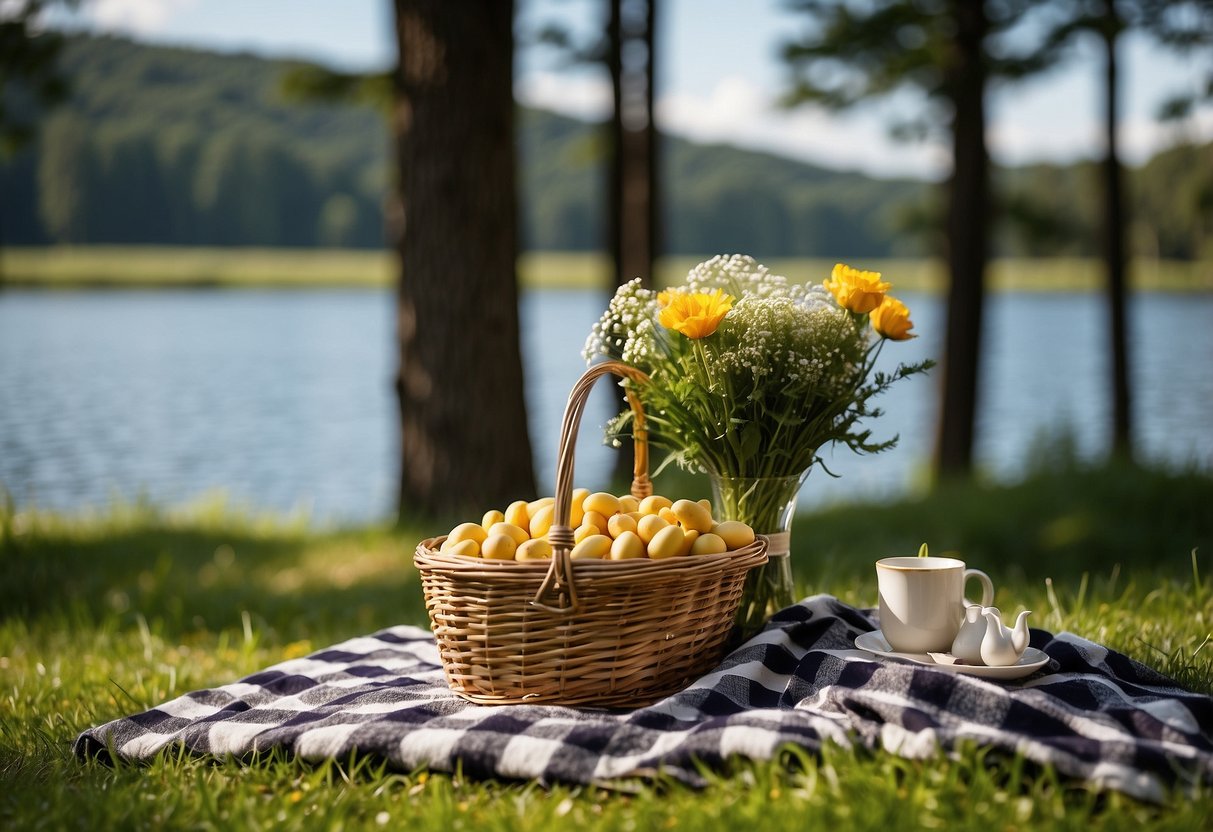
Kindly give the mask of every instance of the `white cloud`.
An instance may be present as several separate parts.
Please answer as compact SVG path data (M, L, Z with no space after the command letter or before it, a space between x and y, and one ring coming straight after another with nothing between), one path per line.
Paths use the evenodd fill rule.
M1098 125L1091 121L1078 119L1044 123L1012 118L1001 118L989 124L987 130L987 142L991 158L998 164L1013 165L1044 161L1064 163L1079 157L1090 156L1099 138Z
M612 110L612 93L610 83L604 78L584 74L541 72L527 74L518 80L515 86L515 97L522 105L549 110L580 119L599 120L606 118Z
M902 112L917 105L904 99L845 113L832 113L820 108L804 107L789 111L779 107L767 91L742 76L725 76L705 95L686 92L666 94L657 103L657 123L668 133L699 142L729 144L784 155L826 167L859 170L874 176L944 177L950 165L950 150L941 141L899 142L888 137L888 125L894 112ZM1016 165L1045 160L1061 162L1098 155L1102 146L1100 123L1087 112L1071 118L1056 118L1011 101L1001 101L989 123L987 142L995 163ZM519 102L580 118L604 118L610 110L610 86L603 78L565 73L535 72L520 79L516 92ZM1213 110L1206 109L1180 127L1160 124L1147 117L1126 118L1119 128L1125 163L1138 164L1183 136L1204 141L1213 136Z
M938 176L946 169L947 159L937 146L891 142L882 116L868 112L839 117L809 108L788 112L780 108L764 90L739 75L722 78L705 97L691 93L673 93L662 96L656 105L658 123L665 132L699 142L728 144L790 156L823 166L856 169L882 176ZM521 103L580 118L605 118L610 112L610 84L603 78L568 73L534 72L519 79L515 95Z
M143 35L152 34L162 30L174 15L197 5L199 0L95 0L86 7L87 13L102 30L131 32Z
M705 98L691 94L670 94L658 103L658 121L664 130L698 141L727 143L785 155L830 168L857 169L876 176L938 177L946 170L947 158L938 145L931 143L900 143L888 138L886 110L867 109L847 114L832 114L821 108L807 106L790 111L779 107L768 93L742 77L724 77Z
M1196 113L1189 119L1177 124L1165 124L1153 119L1139 118L1122 122L1119 132L1119 139L1122 146L1122 156L1129 163L1138 164L1146 161L1160 149L1183 141L1206 142L1213 138L1213 109L1207 108Z
M1096 158L1104 152L1103 123L1090 119L1051 123L1044 127L1022 120L1003 119L994 123L989 130L989 145L992 158L1002 165L1021 165L1045 161L1059 163L1068 163L1080 158ZM1205 109L1180 124L1167 124L1148 117L1125 118L1121 121L1118 130L1120 156L1125 164L1138 165L1147 161L1159 151L1183 141L1204 142L1213 137L1213 110Z

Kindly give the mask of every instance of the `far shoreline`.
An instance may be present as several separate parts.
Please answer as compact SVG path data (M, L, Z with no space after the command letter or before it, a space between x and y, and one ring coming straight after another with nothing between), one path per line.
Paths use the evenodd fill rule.
M86 246L20 247L0 249L0 288L60 290L201 289L388 289L395 281L394 254L387 250L118 246ZM1102 289L1102 266L1096 258L998 258L991 261L987 286L993 292L1093 292ZM518 259L518 272L522 289L609 290L611 278L608 257L598 252L523 252ZM1131 289L1138 291L1213 293L1213 262L1136 259L1130 265ZM945 285L945 265L941 260L925 258L875 258L843 257L839 259L861 268L879 271L900 291L940 293ZM773 270L795 281L823 280L836 260L824 258L758 258ZM689 268L707 257L680 254L660 258L657 268L658 281L662 286L680 283Z

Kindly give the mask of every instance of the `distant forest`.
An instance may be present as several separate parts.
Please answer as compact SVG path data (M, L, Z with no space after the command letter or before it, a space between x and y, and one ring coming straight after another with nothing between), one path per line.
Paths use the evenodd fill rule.
M95 244L376 248L384 245L383 197L388 179L388 137L382 114L366 106L301 105L284 100L278 84L289 63L255 57L142 45L124 39L83 37L71 40L62 58L72 85L72 99L45 118L38 142L0 166L0 245ZM668 138L662 144L663 251L674 254L742 250L760 257L802 256L851 257L913 256L933 251L937 187L912 179L879 179L817 167L777 156ZM592 250L603 248L604 165L598 125L522 108L518 119L522 247L529 250ZM1001 209L997 224L998 255L1088 255L1096 251L1097 195L1093 163L1002 169L995 175ZM1133 213L1131 246L1135 254L1178 259L1213 258L1213 148L1213 144L1170 149L1129 174ZM24 106L14 93L5 106Z

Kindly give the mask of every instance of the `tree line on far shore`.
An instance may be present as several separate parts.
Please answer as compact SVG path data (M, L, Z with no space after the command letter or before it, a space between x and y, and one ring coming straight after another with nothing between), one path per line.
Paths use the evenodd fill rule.
M83 243L379 248L385 245L383 210L389 153L381 114L369 106L290 102L281 95L281 74L293 64L254 57L141 45L117 38L78 37L68 42L61 61L71 85L71 99L47 117L36 142L0 165L0 245ZM910 179L879 179L821 168L773 155L662 137L663 218L660 250L671 254L731 250L765 256L859 257L914 256L937 252L937 192L931 184ZM603 247L605 173L602 132L597 125L522 108L518 123L521 245L530 250L597 250ZM994 251L1015 256L1090 255L1096 253L1098 218L1087 194L1097 183L1094 162L998 170L1000 201ZM1213 256L1213 145L1177 145L1130 173L1135 208L1129 240L1133 254L1189 260Z

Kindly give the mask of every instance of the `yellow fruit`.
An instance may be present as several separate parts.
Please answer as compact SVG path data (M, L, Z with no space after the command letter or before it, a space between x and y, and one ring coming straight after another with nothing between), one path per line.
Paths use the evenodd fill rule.
M452 544L448 547L443 548L449 554L468 557L480 557L480 546L475 540L469 539L465 539Z
M553 523L554 517L554 505L548 504L538 509L532 514L529 529L531 538L538 539L545 537Z
M634 512L639 510L639 500L631 495L623 495L618 498L620 506L619 511L622 513L627 513Z
M607 517L596 511L587 511L584 515L581 525L592 525L598 528L601 533L607 533L608 522Z
M515 553L515 560L520 561L530 561L551 559L553 551L551 546L546 539L532 539L521 544L517 549Z
M682 546L679 552L678 556L687 556L691 554L692 547L700 535L698 531L690 530L692 531L685 531Z
M528 512L530 517L534 518L535 514L541 509L554 503L554 497L544 497L527 503Z
M672 509L681 525L687 530L695 530L702 533L710 531L714 525L710 512L702 504L683 499L673 503Z
M665 497L660 495L653 494L646 497L640 501L639 510L642 514L649 515L657 515L662 508L667 508L672 506L672 501Z
M619 512L620 508L618 498L606 492L595 492L586 497L583 503L583 508L586 513L596 512L607 518Z
M583 488L573 489L571 496L569 526L575 529L583 522L585 512L583 505L585 499L590 493L588 489Z
M487 530L497 523L504 522L504 513L498 510L489 510L483 516L480 525Z
M509 505L504 513L504 521L520 528L524 530L529 529L530 517L527 501L515 501Z
M732 520L720 522L712 529L712 533L722 538L727 545L729 550L736 550L748 545L754 541L755 533L751 527L739 521Z
M612 551L612 541L609 536L598 534L593 534L578 542L571 551L571 558L576 559L590 558L599 559L605 558Z
M637 525L637 533L646 544L651 544L655 536L662 530L669 527L671 525L655 514L649 514L647 515L642 515Z
M679 522L677 517L671 507L664 507L658 510L658 516L665 520L669 525L675 525Z
M487 531L481 526L475 523L467 522L458 525L453 529L448 537L448 543L454 544L466 540L471 540L479 544L483 542L487 536Z
M518 544L512 536L504 534L490 534L481 547L481 556L486 559L503 560L513 560ZM499 524L506 527L510 524Z
M719 535L709 533L699 535L692 545L690 554L695 555L707 555L720 554L726 552L728 548L725 542Z
M612 542L610 553L610 559L615 560L642 558L646 556L646 548L642 540L633 531L625 531Z
M701 499L696 502L701 506L711 515L712 509L712 505L710 501L706 499Z
M574 540L575 544L580 543L588 537L596 535L601 535L603 530L591 524L587 524L583 523L574 530Z
M514 541L515 545L519 545L529 539L528 531L508 522L501 522L495 524L488 529L489 537L503 534L510 537Z
M624 532L635 534L637 530L637 525L635 520L626 514L616 514L609 518L607 529L611 537L618 539Z
M638 524L640 520L644 515L638 511L627 512L623 514L629 517Z
M679 526L666 524L655 516L649 516L660 521L663 525L648 544L648 556L653 559L661 559L683 555L683 547L686 535Z

